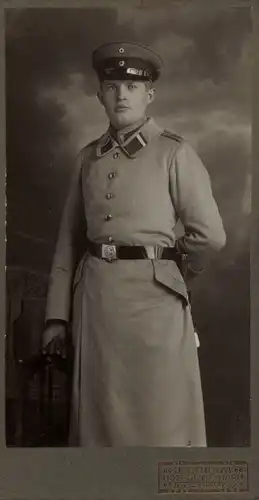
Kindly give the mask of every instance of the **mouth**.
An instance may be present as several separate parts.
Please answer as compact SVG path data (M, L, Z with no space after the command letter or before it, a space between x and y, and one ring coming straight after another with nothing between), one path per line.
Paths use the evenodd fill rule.
M129 108L130 107L119 105L115 107L115 112L119 112L128 110Z

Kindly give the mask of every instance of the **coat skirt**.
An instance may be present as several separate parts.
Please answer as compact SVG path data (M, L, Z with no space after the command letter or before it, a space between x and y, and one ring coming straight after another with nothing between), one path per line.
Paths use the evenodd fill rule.
M206 446L202 393L197 352L190 307L185 298L167 284L166 276L172 274L173 262L129 261L118 261L110 263L88 255L83 260L80 276L74 286L74 321L73 328L76 353L70 444L112 446Z

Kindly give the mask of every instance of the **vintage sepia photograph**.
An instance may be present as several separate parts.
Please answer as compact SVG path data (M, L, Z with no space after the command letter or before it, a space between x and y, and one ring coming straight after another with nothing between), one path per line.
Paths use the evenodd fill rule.
M251 136L251 111L252 15L249 6L223 8L211 3L209 8L199 9L189 3L167 9L141 6L133 8L127 6L76 8L5 8L6 122L6 236L5 435L6 447L95 447L244 448L251 446L250 329L250 256L252 165Z

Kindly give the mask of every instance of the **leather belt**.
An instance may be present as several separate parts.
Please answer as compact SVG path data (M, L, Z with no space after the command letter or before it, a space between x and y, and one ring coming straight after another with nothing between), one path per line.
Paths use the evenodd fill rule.
M111 244L100 244L87 240L87 248L88 252L92 255L108 261L111 261L119 259L126 259L124 260L133 259L151 259L174 260L178 265L182 259L181 254L177 251L175 247L171 247L153 246L149 245L145 246L119 246Z

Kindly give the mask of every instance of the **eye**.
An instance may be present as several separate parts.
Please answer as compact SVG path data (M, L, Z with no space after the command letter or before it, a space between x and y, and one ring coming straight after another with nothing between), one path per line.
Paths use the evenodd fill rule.
M107 87L106 87L108 91L113 91L115 88L116 87L114 83L107 84Z
M137 87L137 85L135 83L131 82L128 84L128 89L131 90L138 88Z

